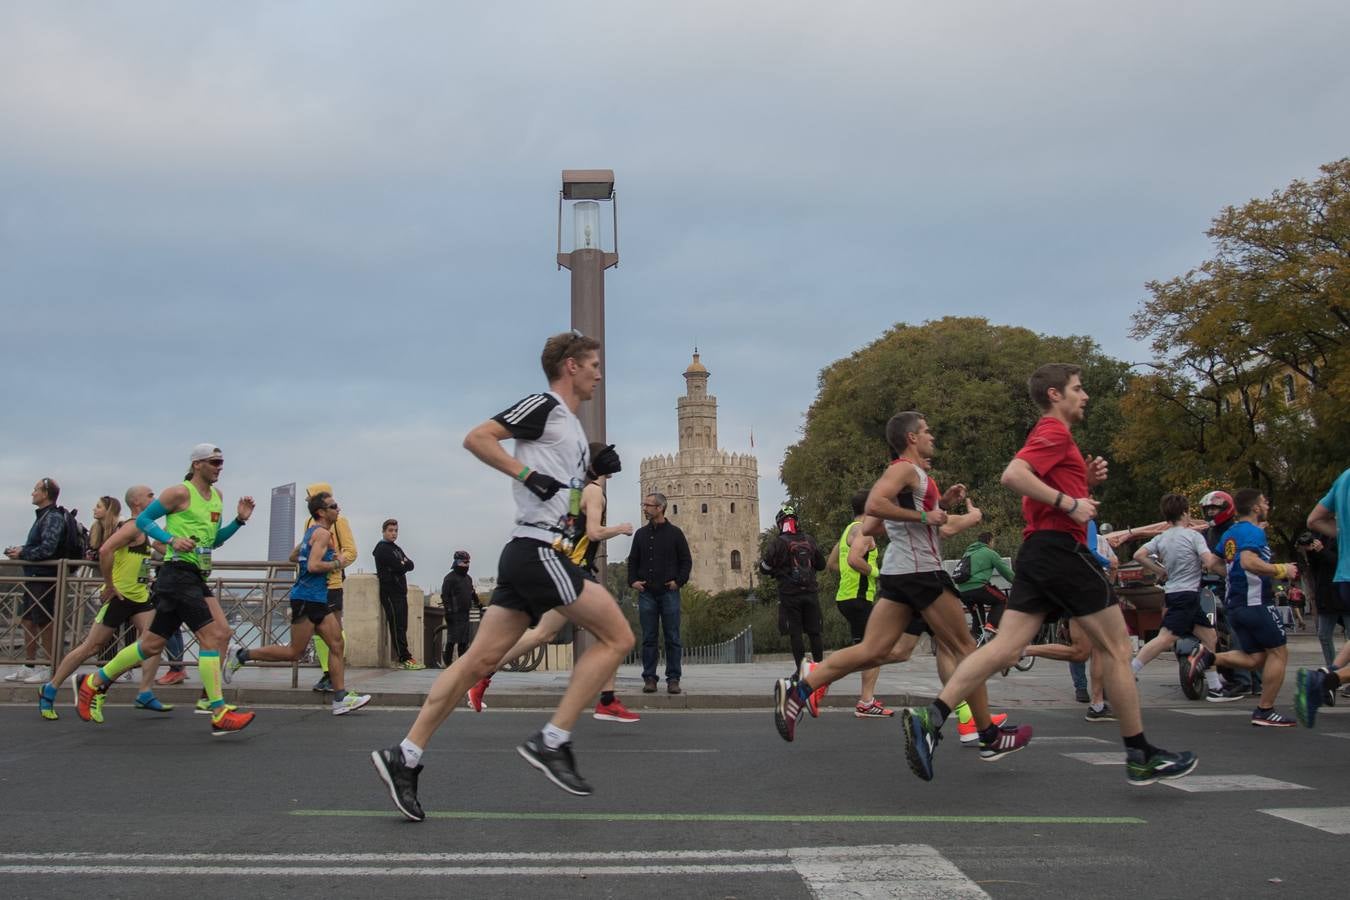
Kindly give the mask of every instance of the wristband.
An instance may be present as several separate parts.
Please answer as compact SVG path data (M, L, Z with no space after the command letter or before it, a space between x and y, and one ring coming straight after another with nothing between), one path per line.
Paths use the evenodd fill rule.
M1060 503L1064 496L1063 492L1057 492L1056 498L1053 503L1054 509L1059 510L1060 508Z
M238 516L236 516L234 520L237 524L238 527L242 527L246 525L247 520L243 519Z
M927 517L926 510L920 510L920 517L919 522L926 524L927 522Z
M1284 580L1287 573L1287 568L1286 564L1274 564L1274 577L1278 580Z
M1077 498L1073 499L1071 507L1067 510L1067 514L1072 515L1079 505L1079 502Z
M531 470L527 465L515 476L515 479L522 482L526 481L527 477Z

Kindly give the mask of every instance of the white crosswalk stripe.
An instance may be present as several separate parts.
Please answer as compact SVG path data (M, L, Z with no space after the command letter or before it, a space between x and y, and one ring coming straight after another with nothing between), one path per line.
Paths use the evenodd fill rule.
M1170 787L1187 792L1263 791L1282 790L1312 790L1307 786L1256 775L1193 775L1185 778L1170 781L1160 782Z
M1125 765L1125 754L1123 750L1100 752L1084 752L1062 753L1063 756L1092 765Z
M1350 807L1322 807L1318 808L1272 808L1258 810L1268 815L1337 835L1350 834Z

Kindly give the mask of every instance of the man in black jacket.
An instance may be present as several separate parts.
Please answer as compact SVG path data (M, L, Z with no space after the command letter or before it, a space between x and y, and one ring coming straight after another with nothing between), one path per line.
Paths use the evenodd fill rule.
M654 493L644 496L642 508L648 522L634 534L627 563L629 585L639 591L639 618L643 633L642 649L644 693L654 693L657 689L656 665L658 656L657 641L658 625L664 633L667 688L670 694L681 694L680 588L690 579L692 559L684 532L664 518L668 499L662 494Z
M802 634L809 638L813 663L823 661L822 617L819 602L817 572L825 570L826 560L813 536L800 530L798 519L792 506L784 505L776 515L776 524L780 533L766 549L760 564L761 572L776 578L779 598L779 632L789 636L797 672L805 676L802 667L806 652Z
M6 676L4 680L35 684L44 682L52 675L49 666L35 665L41 644L49 661L55 659L53 619L56 603L55 582L25 582L21 612L27 663ZM60 488L54 480L45 476L35 484L31 496L35 511L35 519L24 545L6 548L7 558L35 562L53 560L60 557L65 539L66 523L65 516L56 504ZM58 570L50 566L23 566L23 574L29 578L54 578Z
M386 519L382 527L383 539L373 550L379 587L380 602L390 629L391 651L397 658L399 667L408 670L425 669L424 665L413 658L408 646L407 637L408 614L406 573L414 570L414 564L395 542L399 532L398 522L394 519Z
M452 570L445 576L441 589L441 601L446 613L447 634L442 664L448 668L456 651L461 658L467 651L471 639L470 612L472 608L482 608L469 576L470 554L463 550L456 550L453 556Z

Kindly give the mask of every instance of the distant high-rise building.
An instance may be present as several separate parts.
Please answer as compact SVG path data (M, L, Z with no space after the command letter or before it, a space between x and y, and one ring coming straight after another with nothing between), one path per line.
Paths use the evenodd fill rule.
M271 496L268 553L269 560L288 560L295 543L296 483L290 483L272 488Z

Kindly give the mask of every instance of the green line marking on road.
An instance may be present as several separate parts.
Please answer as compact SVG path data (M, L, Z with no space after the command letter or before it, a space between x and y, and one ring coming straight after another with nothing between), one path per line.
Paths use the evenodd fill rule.
M537 812L436 811L426 813L428 818L468 820L539 821L572 822L582 821L603 822L670 822L793 823L813 824L822 823L976 824L1093 825L1145 825L1148 820L1127 816L905 815L826 814L822 815L785 814L687 813L561 813ZM368 817L401 818L398 812L379 810L337 810L302 809L290 811L289 815L309 817Z

